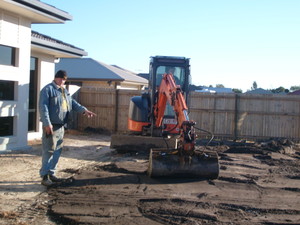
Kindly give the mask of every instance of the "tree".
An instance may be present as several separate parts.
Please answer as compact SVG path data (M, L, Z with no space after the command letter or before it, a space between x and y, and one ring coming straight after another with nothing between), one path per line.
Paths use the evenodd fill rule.
M257 89L258 86L256 81L254 81L252 86L251 89L252 90L253 90Z
M216 88L224 88L226 87L222 84L216 84Z
M291 86L290 89L290 91L293 91L300 90L300 86Z
M231 90L235 93L242 93L242 91L243 90L234 88Z
M271 89L271 92L276 93L289 93L289 90L284 88L284 87L281 86L275 89Z

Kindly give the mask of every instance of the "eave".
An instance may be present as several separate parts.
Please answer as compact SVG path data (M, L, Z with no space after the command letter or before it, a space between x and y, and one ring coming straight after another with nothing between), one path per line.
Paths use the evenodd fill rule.
M54 7L36 0L0 0L0 8L10 12L18 14L24 17L26 17L30 19L32 23L64 23L65 21L72 20L72 16L66 12L65 12Z
M76 47L58 40L42 34L32 31L31 40L31 50L54 56L56 58L71 58L78 57L87 56L88 53L82 49Z

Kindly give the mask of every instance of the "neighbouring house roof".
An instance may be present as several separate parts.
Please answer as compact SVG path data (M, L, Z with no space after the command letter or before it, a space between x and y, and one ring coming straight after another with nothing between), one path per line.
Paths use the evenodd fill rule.
M149 80L149 75L150 77L149 73L140 73L137 75L145 79Z
M195 92L200 92L215 93L233 93L232 89L230 88L221 88L207 87L203 87L203 89L199 90L195 90Z
M82 49L61 41L53 38L49 36L33 31L32 30L31 37L31 46L32 50L38 50L48 54L52 55L57 58L64 57L78 57L87 56L87 52L86 52Z
M105 63L95 60L91 58L61 58L60 62L56 64L55 69L56 71L63 70L67 71L68 79L71 79L75 81L93 80L98 81L118 81L122 82L122 81L138 83L138 84L147 85L148 81L134 73L119 67L105 64Z
M268 90L262 89L263 88L259 88L249 91L245 92L245 94L274 94L274 93Z
M300 95L300 90L296 90L296 91L288 93L288 95Z
M38 0L0 0L0 8L22 15L28 18L33 22L31 23L63 23L68 20L72 20L72 16L66 12L56 8L56 7L49 5Z

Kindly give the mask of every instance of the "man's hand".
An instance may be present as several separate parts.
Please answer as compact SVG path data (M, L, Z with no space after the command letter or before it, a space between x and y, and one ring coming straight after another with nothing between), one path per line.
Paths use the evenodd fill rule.
M49 136L47 135L52 135L53 133L53 126L51 125L44 127L46 135Z
M92 116L96 116L96 114L95 113L88 110L85 110L83 114L84 115L88 117L89 118L94 117Z

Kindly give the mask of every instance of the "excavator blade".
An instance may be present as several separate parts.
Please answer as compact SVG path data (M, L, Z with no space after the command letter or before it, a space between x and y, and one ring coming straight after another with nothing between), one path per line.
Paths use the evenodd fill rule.
M182 177L189 178L193 177L196 178L217 179L219 174L219 166L218 157L217 153L213 152L196 152L191 156L179 156L176 150L160 149L151 149L149 159L149 165L147 173L151 177Z
M132 135L126 134L116 134L111 136L111 143L110 148L115 149L119 152L142 152L149 153L151 148L176 148L177 143L176 138L151 137L151 136Z

